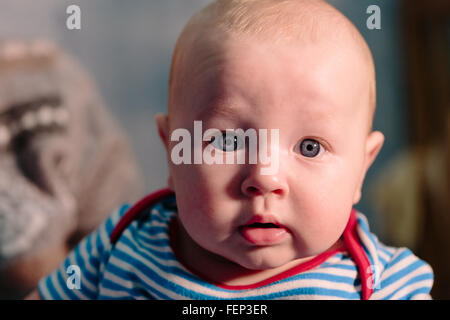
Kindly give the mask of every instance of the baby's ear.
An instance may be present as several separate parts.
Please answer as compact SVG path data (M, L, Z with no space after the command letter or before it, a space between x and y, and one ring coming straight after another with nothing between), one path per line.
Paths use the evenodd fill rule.
M167 156L169 160L169 139L169 122L168 115L167 115L163 113L158 113L155 117L155 121L157 125L158 133L167 151ZM169 165L169 176L168 174L167 184L170 189L174 191L174 186L170 167Z
M157 126L158 132L159 135L166 149L168 148L169 128L168 115L167 115L163 113L157 113L155 117L155 121Z
M381 149L384 142L384 136L381 132L377 131L373 131L367 138L366 142L365 157L363 170L358 189L356 191L354 195L353 204L358 203L361 197L361 191L365 176L368 170L374 161L376 157Z
M364 175L372 164L382 147L384 142L384 136L381 132L377 131L372 131L374 132L371 132L367 139L366 144L365 164L364 169Z

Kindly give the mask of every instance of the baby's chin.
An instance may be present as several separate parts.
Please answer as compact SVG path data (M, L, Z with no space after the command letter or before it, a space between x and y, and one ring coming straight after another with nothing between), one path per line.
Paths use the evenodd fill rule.
M289 263L290 263L290 261L280 262L279 258L278 261L266 261L268 260L262 261L254 261L246 262L242 264L240 264L240 266L248 270L257 271L265 271L272 270L283 267L284 266Z
M238 256L229 257L228 259L246 269L256 271L273 270L278 269L282 272L314 258L321 253L328 250L337 249L339 246L326 246L326 248L310 248L310 250L304 250L300 252L291 247L275 246L271 247L255 248Z
M278 248L274 247L269 248L258 248L250 252L248 252L243 256L238 257L234 257L233 261L238 264L242 267L249 270L257 271L261 271L275 269L283 267L304 259L308 256L299 259L297 254L293 254L290 252L284 252Z

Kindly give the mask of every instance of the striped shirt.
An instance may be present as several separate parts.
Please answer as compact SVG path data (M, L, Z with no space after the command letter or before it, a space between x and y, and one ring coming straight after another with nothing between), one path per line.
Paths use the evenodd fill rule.
M349 224L343 234L346 249L326 252L279 275L253 285L245 286L229 286L211 283L192 272L177 259L176 249L171 246L171 235L174 231L171 221L177 215L175 197L172 193L161 197L131 220L124 215L131 210L129 205L124 205L115 212L94 232L81 241L69 255L59 268L39 282L38 289L42 299L360 299L364 297L372 299L431 299L430 292L433 282L433 274L429 265L414 255L409 249L385 246L370 232L367 220L363 214L353 210Z

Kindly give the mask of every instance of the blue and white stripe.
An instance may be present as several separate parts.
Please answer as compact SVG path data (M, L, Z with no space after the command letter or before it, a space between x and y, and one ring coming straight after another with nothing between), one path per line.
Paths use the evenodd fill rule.
M44 299L361 299L361 283L357 268L351 256L345 252L337 253L315 268L255 289L234 290L221 288L207 282L187 270L176 258L170 244L168 232L169 223L176 213L159 203L141 217L129 225L114 246L110 245L109 236L117 223L130 206L125 205L118 210L102 225L78 245L57 270L39 282L38 290ZM429 294L433 281L433 274L430 266L418 258L409 249L388 247L379 242L376 236L371 233L366 218L359 212L357 231L370 262L374 266L375 288L371 299L431 299ZM69 289L67 282L69 276L66 272L69 265L78 265L81 270L81 289Z

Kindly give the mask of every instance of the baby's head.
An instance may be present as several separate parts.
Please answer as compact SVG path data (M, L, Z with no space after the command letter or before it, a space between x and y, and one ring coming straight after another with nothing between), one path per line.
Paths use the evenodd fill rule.
M359 32L344 16L326 2L317 0L218 0L194 16L185 28L177 43L172 63L169 91L169 114L156 116L160 135L168 151L169 187L175 191L180 221L188 241L192 241L195 248L222 257L247 269L258 270L276 268L294 260L315 255L332 247L339 239L347 223L353 205L359 201L365 174L383 144L383 134L372 131L371 124L375 106L375 80L371 53ZM279 129L279 141L268 150L278 154L278 169L274 174L264 175L260 169L269 165L261 162L240 164L175 164L171 159L172 149L180 142L171 140L171 133L178 128L187 129L194 138L194 120L201 121L203 131L214 127L222 131L228 129ZM192 142L192 158L197 149L213 145L216 155L245 152L235 141L223 149L216 136L214 145L206 141L199 145Z

